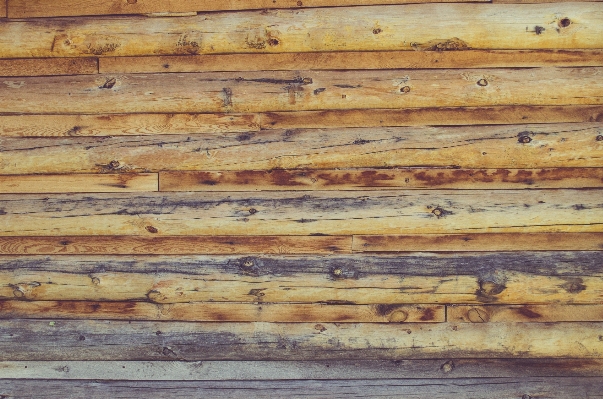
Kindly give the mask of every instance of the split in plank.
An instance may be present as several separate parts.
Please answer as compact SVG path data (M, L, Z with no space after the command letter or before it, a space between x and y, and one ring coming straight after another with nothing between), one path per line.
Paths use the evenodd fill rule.
M479 68L504 67L534 67L555 66L560 67L603 66L603 52L598 50L468 50L466 51L412 51L335 52L261 54L240 54L138 57L105 57L99 59L99 69L101 73L136 73L238 71L283 70L325 70L372 69Z
M121 257L78 257L74 256L0 257L0 298L40 301L150 301L161 304L194 302L287 303L322 303L333 306L345 304L376 304L380 313L388 317L393 316L398 304L435 303L495 303L500 304L597 303L603 294L600 265L603 251L576 252L524 252L435 254L415 253L401 255L257 256L167 256Z
M0 77L39 76L68 75L98 74L98 60L95 58L43 58L41 59L4 59L0 60ZM9 85L20 85L18 81L11 82L6 80L4 84Z
M12 300L14 301L0 301L0 318L35 318L70 319L136 320L241 322L291 322L388 323L445 322L446 317L444 305L347 305L310 304L230 303L179 303L166 305L141 302L101 302L79 301L41 301L37 302ZM325 327L318 323L315 327L319 331Z
M596 304L586 305L556 304L548 304L546 305L496 305L474 306L451 306L447 308L448 321L453 323L464 322L476 323L495 322L560 322L583 321L603 321L603 305ZM581 288L576 285L576 289Z
M0 58L167 55L349 51L508 49L603 49L603 5L597 2L587 3L525 4L421 4L320 8L297 10L267 10L232 12L202 13L196 16L176 18L156 18L134 17L51 19L5 22L0 27ZM438 24L433 23L434 14L438 16Z
M143 237L129 236L50 236L48 237L0 237L0 255L49 255L53 254L62 255L139 255L150 254L154 255L221 254L317 254L346 253L351 252L352 236L188 236Z
M59 175L0 175L0 193L62 193L79 192L83 193L90 192L102 193L115 192L150 192L158 190L158 175L153 173L147 173L145 174L81 174Z
M83 115L0 115L0 137L33 137L116 136L149 135L184 134L231 132L251 132L260 130L258 115L250 114L138 114ZM586 114L591 110L585 110Z
M552 177L566 173L557 168L603 167L602 123L585 124L563 124L484 126L361 128L319 129L292 129L237 133L208 133L200 135L187 135L120 137L28 138L7 137L2 140L0 174L83 173L142 173L168 171L237 171L250 177L258 170L271 171L276 177L283 174L279 169L315 169L426 167L481 169L501 169L498 173L509 176L514 172L506 169L535 168L554 168L542 174ZM525 176L526 182L539 180L538 175Z
M420 189L425 188L458 189L569 188L603 188L603 168L512 169L483 169L414 168L410 169L357 169L309 170L233 171L160 172L159 177L159 191L273 191L348 190L374 188L389 188Z
M333 361L206 361L202 362L158 361L24 361L0 362L0 370L4 379L106 380L117 381L213 381L236 380L242 381L275 380L305 380L310 379L333 380L378 380L392 378L416 378L435 379L529 377L603 377L603 360L594 359L518 359L428 359L381 361L377 360Z
M441 252L454 251L483 251L487 252L502 251L539 251L556 250L599 251L603 250L603 233L529 233L525 234L505 233L491 233L479 234L416 235L395 235L391 236L377 235L353 235L353 252L394 252L429 251Z
M599 378L560 377L550 378L522 378L442 379L396 379L368 380L325 380L321 378L310 380L293 379L289 381L278 380L237 381L88 381L42 380L0 380L0 392L13 399L34 398L44 391L44 397L50 399L62 399L68 397L85 397L90 399L148 397L163 399L201 397L244 399L281 397L292 398L321 398L346 399L352 397L374 398L378 397L418 399L447 399L451 397L458 399L466 399L494 397L499 398L530 398L545 397L551 399L582 398L595 398L603 389L603 381ZM64 374L69 374L70 370L63 364Z
M338 359L387 360L433 358L507 358L521 356L527 358L600 358L603 354L603 342L600 338L603 323L592 322L552 323L441 323L379 324L377 329L373 323L323 323L322 332L315 329L316 323L232 323L108 321L34 320L12 319L0 321L0 347L4 361L57 361L187 360L323 360Z
M467 107L521 105L603 105L603 67L569 68L476 69L411 70L309 71L213 72L176 74L168 73L159 74L85 75L46 77L24 77L4 82L0 99L0 109L7 114L175 113L300 111L344 109L389 109L433 107ZM558 86L563 82L563 90Z

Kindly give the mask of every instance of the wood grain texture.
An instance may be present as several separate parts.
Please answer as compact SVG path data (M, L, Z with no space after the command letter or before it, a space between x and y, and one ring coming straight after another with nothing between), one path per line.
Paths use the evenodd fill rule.
M600 358L603 353L603 343L600 339L602 323L473 323L381 324L376 329L373 323L324 323L322 333L315 328L316 323L236 323L105 321L31 320L13 319L0 321L0 346L4 361L17 361L136 360L317 360L345 359L386 360L432 358L500 358L520 356L526 358Z
M558 123L603 122L603 106L535 106L510 106L447 108L385 109L329 110L318 111L274 112L261 114L261 124L264 129L328 128L351 127L417 126L486 125L539 123Z
M446 322L445 306L440 305L407 305L391 306L386 309L377 305L336 305L314 304L263 304L181 303L167 305L139 302L44 301L40 302L10 301L0 301L0 318L32 318L79 319L128 320L242 322L312 322L321 323L325 322L364 323L428 323ZM320 323L315 326L318 332L324 328Z
M598 304L586 305L548 304L550 305L509 305L479 306L451 306L447 308L447 313L448 321L455 323L462 322L476 323L495 322L559 322L582 321L603 321L603 305Z
M414 52L402 51L340 52L257 54L234 54L179 56L121 57L105 57L99 59L99 69L101 73L136 73L238 71L267 70L329 70L370 69L469 68L567 66L603 66L603 52L599 50L468 50L466 51L418 51Z
M0 0L0 18L3 18L7 16L7 7L6 0Z
M597 189L561 190L470 190L348 191L333 192L316 191L311 194L300 192L232 193L204 193L202 198L196 193L103 194L3 195L0 199L0 236L107 235L297 235L410 234L473 233L496 232L506 233L601 232L603 223L603 199Z
M354 235L353 240L353 251L360 252L393 252L426 251L444 252L451 251L484 251L488 252L501 251L528 251L533 250L537 251L558 250L584 250L589 251L603 250L603 233L560 233L546 234L538 233L522 234L488 233L486 234L473 234L417 235L395 235L391 236L375 235Z
M509 176L514 172L506 169L531 168L548 168L543 174L554 178L568 173L557 168L578 167L603 167L603 143L600 123L584 124L439 127L358 128L324 129L292 129L237 133L208 133L200 135L54 138L3 138L0 156L0 173L4 175L42 173L142 173L166 171L237 171L243 179L247 173L251 179L258 170L303 169L430 167L481 169L499 169L500 177ZM528 182L543 179L527 173L517 178ZM275 172L276 177L286 172Z
M202 13L197 16L176 18L146 18L142 17L116 18L47 19L24 21L11 21L0 25L0 58L165 55L347 51L513 49L603 49L603 5L596 3L521 4L420 4L361 7L342 7L289 10ZM432 23L435 15L439 24Z
M352 380L356 379L377 380L392 378L418 378L441 379L476 378L499 377L603 377L603 361L599 359L427 359L405 360L401 359L393 361L364 360L346 361L197 361L190 362L176 361L0 361L0 370L4 378L17 379L93 380L130 381L212 381L235 380L243 381L320 379L325 380ZM7 381L0 379L0 384Z
M352 236L346 236L203 236L147 237L125 236L52 236L48 237L0 237L0 255L49 255L53 254L70 255L140 255L149 254L153 255L220 254L316 254L347 253L351 252Z
M335 380L249 381L186 382L132 381L117 382L113 381L63 381L41 380L0 380L0 390L11 398L29 398L42 391L47 392L44 397L61 399L69 396L93 398L126 397L182 398L199 396L217 398L265 398L270 397L315 398L383 397L394 398L401 397L415 399L429 398L438 399L456 398L463 399L494 397L506 399L536 397L544 394L546 398L559 399L582 397L595 399L603 388L601 378L518 378L463 379L455 380L425 379L347 380ZM533 397L525 392L533 393Z
M65 77L26 77L3 81L0 93L0 105L3 113L47 114L148 113L166 113L299 111L345 109L389 109L435 107L466 107L520 105L603 105L602 67L572 68L567 68L403 70L355 71L306 71L214 72L175 74L80 75Z
M0 60L0 76L5 77L36 76L71 75L94 74L98 74L98 60L95 58L43 58L41 59L6 59Z
M414 169L347 169L325 170L221 171L213 172L163 172L159 173L160 191L272 191L348 190L372 188L379 189L387 188L416 189L420 188L463 189L564 188L603 188L603 168L514 169L512 170L472 169L412 168Z
M158 190L158 174L149 173L147 174L84 174L62 175L0 175L0 193L46 193L95 192L99 193L116 192L149 192Z
M0 137L47 137L106 136L159 135L182 134L192 134L212 132L251 132L260 130L258 115L250 114L138 114L87 115L0 115Z
M600 265L603 252L553 252L446 253L442 254L414 253L392 256L383 255L277 256L239 256L119 257L115 258L66 256L42 257L0 257L0 298L45 301L107 300L112 301L150 301L161 304L196 302L287 303L376 304L378 312L387 317L393 316L397 304L430 303L495 303L500 304L599 303L603 290ZM92 306L90 312L102 308Z
M107 15L124 14L174 14L201 11L240 10L280 8L291 8L300 9L304 7L322 7L395 4L414 3L431 3L450 2L450 0L318 0L307 0L303 2L295 0L237 0L231 1L209 0L142 0L127 2L116 0L106 0L93 2L78 0L59 1L55 0L10 0L8 10L10 18L52 17L57 16ZM456 0L453 2L465 2L470 0ZM476 0L480 2L487 2L487 0Z

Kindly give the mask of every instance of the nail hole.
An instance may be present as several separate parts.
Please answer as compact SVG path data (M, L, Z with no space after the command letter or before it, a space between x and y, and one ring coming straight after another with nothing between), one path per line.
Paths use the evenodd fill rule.
M567 27L571 24L571 20L568 18L564 18L559 21L559 25L562 27Z

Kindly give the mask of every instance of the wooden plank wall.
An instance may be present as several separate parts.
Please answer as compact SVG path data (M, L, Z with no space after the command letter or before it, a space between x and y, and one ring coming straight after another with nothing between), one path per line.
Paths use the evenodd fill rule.
M235 0L231 1L81 0L6 0L0 12L0 398L64 397L264 397L545 398L599 397L603 387L603 3L529 0L462 1L416 0Z

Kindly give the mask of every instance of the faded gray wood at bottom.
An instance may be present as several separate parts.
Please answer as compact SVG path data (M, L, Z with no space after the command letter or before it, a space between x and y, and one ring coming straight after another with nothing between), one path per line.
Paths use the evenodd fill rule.
M0 396L7 399L39 397L63 399L68 398L132 398L136 397L153 398L187 398L200 397L223 398L288 398L292 397L315 398L390 397L444 399L479 398L515 399L556 398L603 398L603 379L599 377L589 378L556 378L505 378L429 380L421 379L349 380L235 381L160 382L156 381L139 381L131 382L32 380L0 380Z

